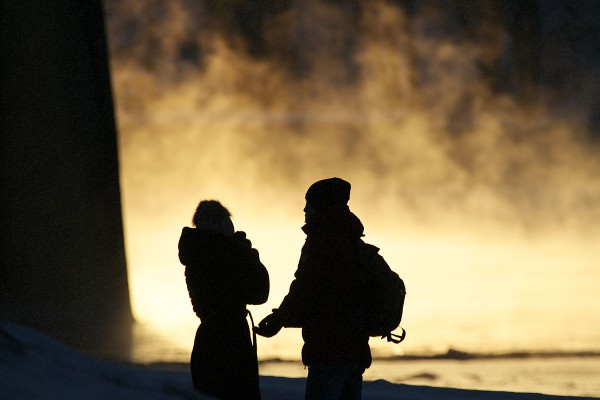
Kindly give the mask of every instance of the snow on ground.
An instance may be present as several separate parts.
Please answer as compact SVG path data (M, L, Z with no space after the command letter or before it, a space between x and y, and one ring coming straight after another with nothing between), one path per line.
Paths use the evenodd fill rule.
M0 400L61 400L80 399L135 400L208 399L194 391L189 373L184 372L104 361L78 353L34 331L8 322L0 321ZM365 382L363 388L363 400L536 400L585 399L581 397L567 397L505 392L476 391L395 384L381 380ZM261 376L261 389L264 400L303 400L305 380L301 378L289 378Z

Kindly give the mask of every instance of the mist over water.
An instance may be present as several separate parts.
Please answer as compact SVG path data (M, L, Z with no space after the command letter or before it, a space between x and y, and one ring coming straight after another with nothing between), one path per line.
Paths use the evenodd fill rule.
M541 26L543 43L538 82L519 80L515 38L502 30L501 24L472 22L467 29L429 0L410 10L385 1L359 3L304 1L262 10L254 24L243 24L233 10L257 15L239 5L179 0L170 2L107 1L114 87L120 132L121 176L130 280L136 317L191 345L197 322L189 304L182 269L177 259L177 242L182 225L188 224L199 199L218 198L232 211L236 228L247 231L271 275L272 291L268 304L252 308L257 320L279 304L290 285L304 238L302 233L304 194L311 182L335 175L352 182L350 207L365 223L366 241L374 242L407 283L409 293L403 325L410 331L406 343L395 347L374 341L375 354L445 352L449 347L481 352L597 349L600 338L600 296L594 286L599 277L600 239L600 151L591 121L594 111L593 95L600 85L584 67L556 82L553 78L561 68L551 55L557 48L550 17ZM258 347L263 357L299 357L299 332L285 332Z

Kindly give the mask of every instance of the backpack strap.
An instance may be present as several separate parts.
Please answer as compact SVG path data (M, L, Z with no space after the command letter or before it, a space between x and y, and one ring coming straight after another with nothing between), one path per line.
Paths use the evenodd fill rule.
M387 338L387 341L390 342L397 344L401 343L405 338L406 336L406 331L404 328L400 328L402 331L401 335L397 335L392 333L391 332L386 335L385 335L380 338Z
M256 333L254 329L254 321L251 312L247 309L246 308L247 314L247 315L250 319L252 335L252 346L256 352L257 349L257 338Z

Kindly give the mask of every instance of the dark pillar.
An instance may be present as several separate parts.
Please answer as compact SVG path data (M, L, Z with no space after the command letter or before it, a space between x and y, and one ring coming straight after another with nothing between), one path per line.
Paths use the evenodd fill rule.
M121 211L116 133L107 56L103 10L101 1L58 0L38 1L0 0L0 127L1 131L0 188L0 260L0 318L14 321L43 331L78 349L102 355L123 356L129 345L132 319L127 279Z

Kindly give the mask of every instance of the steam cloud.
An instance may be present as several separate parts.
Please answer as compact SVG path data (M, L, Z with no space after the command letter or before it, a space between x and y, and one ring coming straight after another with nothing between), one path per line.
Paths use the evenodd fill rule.
M404 221L456 224L483 221L526 228L569 227L588 232L600 223L600 154L590 122L599 82L591 79L598 71L597 65L581 62L598 48L597 39L567 61L551 56L575 51L557 39L557 9L539 8L539 30L532 33L543 46L528 56L539 57L537 65L525 65L519 53L525 41L505 21L513 18L502 10L479 16L477 7L456 2L442 10L438 2L346 1L222 2L182 0L167 2L107 1L114 85L120 126L123 177L128 199L154 213L178 205L173 193L189 196L225 188L230 193L246 193L240 201L296 208L310 182L324 177L341 176L354 185L352 202L369 215L385 209ZM577 69L566 75L565 67Z

